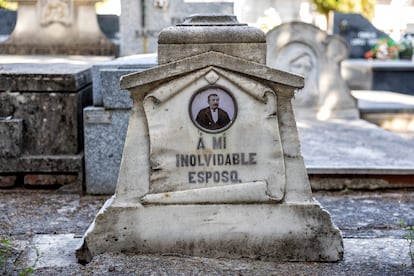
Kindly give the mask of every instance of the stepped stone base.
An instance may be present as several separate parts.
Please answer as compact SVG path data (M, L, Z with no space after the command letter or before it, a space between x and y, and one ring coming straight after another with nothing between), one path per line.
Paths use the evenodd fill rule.
M183 205L163 205L119 204L113 204L113 198L109 199L98 215L95 221L100 223L91 225L85 236L83 246L76 252L79 260L89 262L92 257L105 252L124 252L149 254L154 253L167 253L197 256L236 258L246 257L266 260L281 261L337 261L343 258L343 247L341 233L331 222L329 213L321 208L317 201L306 204L251 204L247 205L235 204L199 205L195 204Z

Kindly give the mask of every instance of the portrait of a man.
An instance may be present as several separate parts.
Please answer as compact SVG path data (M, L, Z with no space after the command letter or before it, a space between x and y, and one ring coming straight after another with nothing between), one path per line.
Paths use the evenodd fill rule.
M199 111L196 118L196 122L201 126L207 129L213 130L222 128L229 124L231 120L227 112L219 107L220 99L217 94L209 94L208 97L208 106L204 108Z
M196 126L197 127L205 132L216 133L223 131L230 127L233 123L237 114L237 104L232 94L222 87L207 87L198 91L194 94L190 102L189 109L191 119Z

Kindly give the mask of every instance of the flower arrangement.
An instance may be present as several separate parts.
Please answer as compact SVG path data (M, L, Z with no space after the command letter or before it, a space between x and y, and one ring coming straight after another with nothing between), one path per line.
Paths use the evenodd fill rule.
M399 58L399 54L400 46L391 39L391 38L382 37L380 38L379 38L375 46L370 50L365 53L364 56L367 59L388 60L391 59L397 59Z
M394 42L392 39L383 37L378 39L378 40L374 47L365 53L364 56L366 59L389 60L400 59L409 60L413 59L413 55L414 53L413 49L414 45L414 34L405 34L399 42L399 43Z

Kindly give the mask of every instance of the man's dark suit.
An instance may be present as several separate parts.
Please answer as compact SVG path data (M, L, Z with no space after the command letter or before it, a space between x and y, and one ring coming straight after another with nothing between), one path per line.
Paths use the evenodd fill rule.
M230 121L230 119L226 111L222 110L223 109L218 108L218 118L217 122L214 122L212 116L210 109L210 107L206 107L206 108L200 110L196 118L196 122L201 126L207 129L213 130L222 128L223 127L227 125Z

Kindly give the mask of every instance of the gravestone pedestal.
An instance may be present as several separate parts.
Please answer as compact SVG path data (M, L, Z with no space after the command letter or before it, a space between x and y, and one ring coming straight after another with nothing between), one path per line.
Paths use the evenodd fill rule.
M76 252L79 260L88 261L95 256L104 252L169 253L200 256L237 258L246 257L280 261L337 261L343 258L343 247L341 233L333 224L328 213L313 199L300 149L298 135L291 103L295 89L303 87L303 78L264 65L266 52L265 35L259 30L240 23L232 16L194 16L176 27L164 29L159 38L161 53L168 53L167 48L175 49L179 41L193 47L182 47L186 54L174 59L159 56L160 66L121 77L121 88L130 90L133 103L115 195L108 200L85 235L82 247ZM254 45L258 53L249 55Z
M12 33L8 39L0 44L0 54L11 55L89 55L110 56L115 55L115 46L100 30L95 12L95 4L99 0L18 0L18 13L16 25Z

